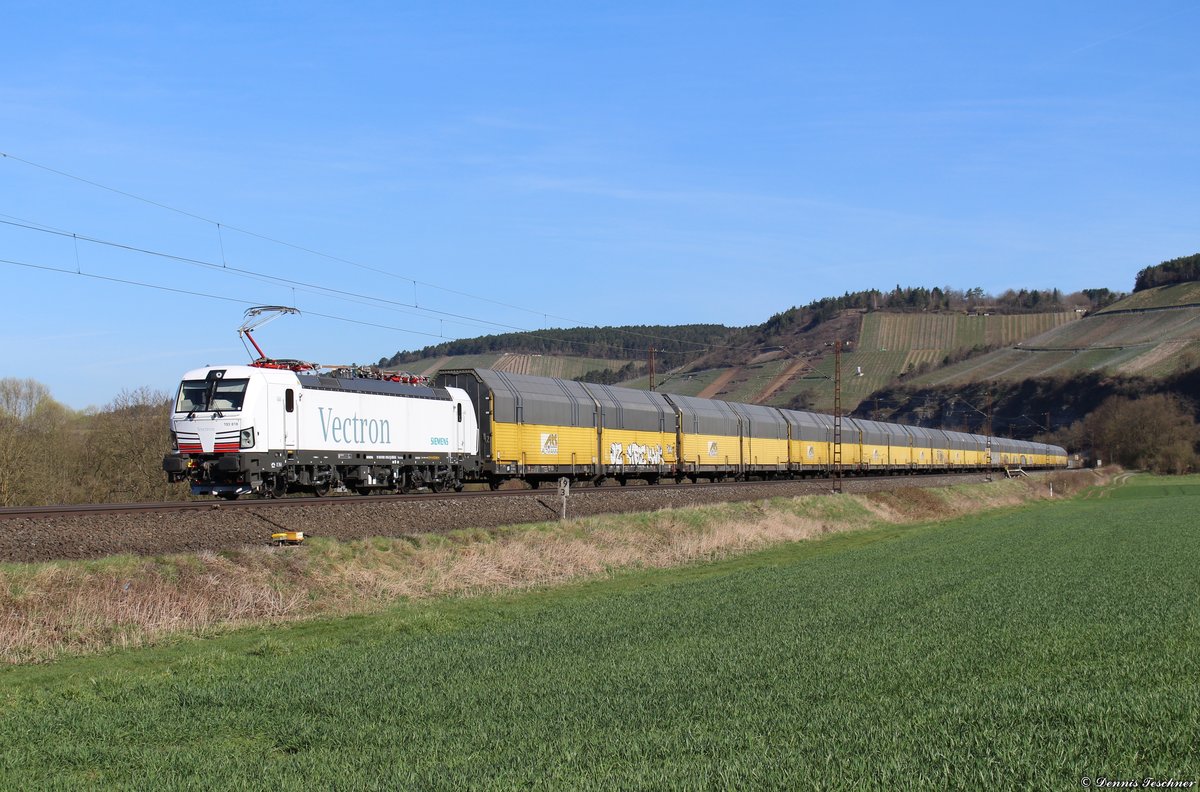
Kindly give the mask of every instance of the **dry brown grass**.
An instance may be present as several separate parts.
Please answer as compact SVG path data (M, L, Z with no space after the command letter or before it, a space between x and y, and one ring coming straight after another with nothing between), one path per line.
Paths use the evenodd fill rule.
M202 634L218 629L374 610L397 600L484 593L554 585L635 568L663 568L746 553L780 543L806 540L828 533L939 519L1010 506L1049 496L1046 479L1032 479L944 489L906 489L866 495L826 496L581 519L564 523L405 539L375 539L344 543L321 539L300 548L250 548L234 553L207 553L159 558L122 557L100 561L8 566L0 568L0 657L10 663L37 661L64 653L79 653L151 643L176 634ZM1104 480L1086 473L1054 475L1056 494Z

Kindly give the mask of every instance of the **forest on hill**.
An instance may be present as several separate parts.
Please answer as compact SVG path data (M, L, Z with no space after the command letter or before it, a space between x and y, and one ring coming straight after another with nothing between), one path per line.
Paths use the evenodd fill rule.
M1200 252L1189 256L1173 259L1154 266L1145 268L1139 271L1135 279L1134 293L1156 287L1195 281L1200 281Z
M737 329L715 324L696 324L675 326L637 326L560 328L483 336L446 342L412 351L401 351L379 362L380 367L389 368L407 365L417 361L446 356L476 355L502 352L513 353L572 356L618 360L644 357L647 349L653 347L665 366L677 366L715 346L723 344Z
M847 309L900 311L905 312L968 312L983 311L1000 314L1038 313L1076 309L1096 310L1107 306L1127 295L1104 288L1084 290L1068 295L1056 288L1047 290L1031 289L1007 290L998 295L987 294L979 287L963 290L946 287L897 287L890 291L868 290L844 293L841 297L822 298L802 307L794 307L771 317L762 327L767 331L782 331L788 327L807 326L825 321Z

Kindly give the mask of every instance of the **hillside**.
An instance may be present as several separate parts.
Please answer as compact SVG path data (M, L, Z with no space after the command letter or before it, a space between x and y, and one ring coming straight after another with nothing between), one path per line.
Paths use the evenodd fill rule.
M379 366L390 369L404 367L415 370L440 358L449 357L459 360L469 356L497 356L505 353L622 361L640 356L653 346L666 365L677 366L716 346L723 344L738 329L712 324L697 325L552 328L447 341L415 351L400 351L379 361Z
M968 356L973 351L981 351L996 345L1015 343L1038 334L1045 330L1075 322L1079 315L1067 312L1003 315L989 314L916 314L873 312L862 315L857 344L842 354L843 409L851 410L872 393L904 376L926 369L940 366L949 358ZM772 398L771 403L788 404L804 393L809 394L808 403L816 409L831 409L833 404L832 381L834 370L832 358L827 356L817 368L821 379L804 378L785 387Z
M1020 381L1029 378L1068 375L1102 371L1114 374L1138 374L1161 377L1195 366L1200 360L1200 305L1184 306L1200 294L1200 284L1190 283L1144 290L1080 321L1057 327L1008 347L915 377L910 384L932 386L989 381Z
M642 389L650 388L649 347L655 347L654 389L678 394L830 411L834 404L834 343L842 344L842 406L848 413L870 399L869 409L916 389L952 390L975 383L1017 383L1038 378L1067 379L1091 372L1161 379L1189 369L1200 363L1200 283L1175 283L1124 294L1096 288L1065 296L1056 291L1010 291L995 299L976 290L906 289L849 293L785 311L757 326L736 328L714 325L558 329L454 341L381 360L381 364L427 374L449 367L488 367L511 372L615 383ZM1038 313L1034 306L1055 307Z
M1200 404L1194 404L1194 395L1200 391L1200 368L1193 368L1165 377L1115 375L1098 371L1015 380L983 381L950 385L924 386L913 383L897 385L878 391L853 414L859 417L980 433L985 432L989 410L995 434L1023 439L1045 437L1048 430L1060 430L1083 419L1110 397L1117 396L1131 399L1150 394L1162 394L1180 398L1200 412ZM1058 437L1050 440L1073 445L1070 438Z
M1116 313L1124 311L1146 310L1160 308L1195 306L1200 306L1200 282L1190 282L1148 289L1137 292L1122 300L1096 312L1099 313Z
M852 309L840 311L819 321L772 323L740 330L716 326L703 326L714 343L693 353L656 351L655 389L674 393L754 403L806 406L827 411L833 408L834 342L843 342L843 407L849 411L874 391L892 384L905 373L911 374L1000 345L1013 343L1077 320L1075 312L1005 314L913 313ZM384 363L428 375L449 367L486 367L516 373L620 382L624 386L645 389L650 387L646 350L639 359L545 354L511 351L451 354L459 350L486 349L504 344L499 336L445 344L416 353L398 354ZM569 338L583 349L595 342L594 330L583 330ZM612 338L614 329L639 333L632 340L643 341L652 328L605 328L603 337ZM689 327L683 335L688 343L699 336ZM546 339L534 339L535 347Z
M1011 344L1079 319L1075 312L1009 314L925 313L846 311L823 327L819 338L810 331L775 340L775 351L760 352L740 366L683 371L664 383L662 389L683 394L784 406L789 405L827 411L833 409L835 364L832 345L835 340L844 341L842 398L844 410L851 410L872 393L909 375L1004 344ZM635 387L646 387L645 378L629 383Z

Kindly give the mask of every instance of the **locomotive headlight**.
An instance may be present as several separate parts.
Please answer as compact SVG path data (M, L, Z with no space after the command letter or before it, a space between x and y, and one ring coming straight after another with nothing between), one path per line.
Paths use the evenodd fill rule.
M254 429L251 426L242 430L240 434L240 440L239 444L240 448L245 449L254 447L255 437Z

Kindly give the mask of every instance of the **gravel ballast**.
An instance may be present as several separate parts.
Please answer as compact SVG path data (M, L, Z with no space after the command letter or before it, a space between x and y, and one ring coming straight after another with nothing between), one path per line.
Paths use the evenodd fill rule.
M264 501L251 507L212 503L212 508L196 511L167 511L132 513L104 513L0 520L0 562L37 562L61 559L91 559L120 554L153 555L224 550L267 545L273 532L285 530L344 540L381 536L392 537L555 520L559 517L560 499L555 488L532 491L453 496L432 495L406 500L335 498L310 504ZM713 486L683 486L573 487L567 504L568 518L610 513L643 512L716 503L831 493L830 480L751 482ZM984 482L985 474L961 475L843 479L843 490L848 493Z

